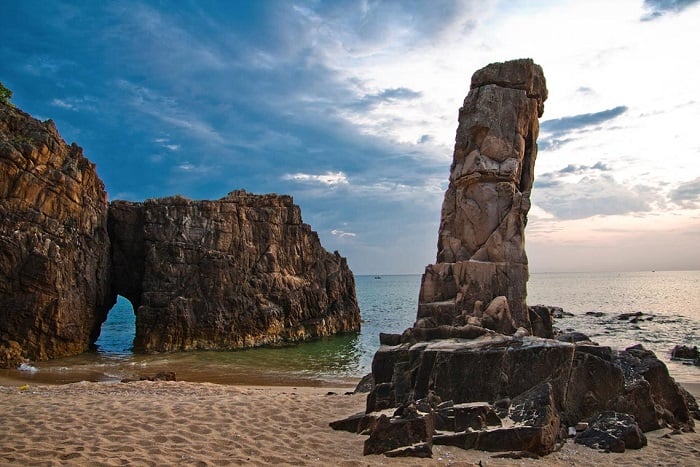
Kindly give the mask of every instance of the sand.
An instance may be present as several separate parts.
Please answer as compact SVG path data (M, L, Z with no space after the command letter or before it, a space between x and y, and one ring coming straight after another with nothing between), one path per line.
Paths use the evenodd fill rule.
M472 465L493 466L516 465L557 466L642 466L651 465L700 466L700 434L694 433L666 436L671 430L663 430L647 433L649 445L641 450L629 450L622 454L605 453L567 442L562 450L539 460L493 459L493 453L435 446L432 459L392 459L381 456L362 456L364 436L330 430L328 422L364 410L365 395L344 395L353 388L227 386L204 383L142 381L130 383L79 383L56 386L30 386L22 391L18 385L0 385L0 465L328 465L351 466L380 465ZM688 388L697 396L700 387L693 385Z

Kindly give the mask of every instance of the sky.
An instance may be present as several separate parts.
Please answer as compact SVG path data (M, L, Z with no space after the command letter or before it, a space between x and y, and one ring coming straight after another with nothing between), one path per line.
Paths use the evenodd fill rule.
M700 269L700 45L700 0L536 1L446 0L340 1L91 1L11 0L2 3L0 19L0 81L15 93L12 102L38 119L53 119L65 141L80 144L104 181L110 199L140 200L178 194L194 199L218 199L234 189L292 195L327 250L339 250L356 274L418 274L435 261L440 209L448 181L459 108L467 93L472 72L490 63L529 57L543 67L550 95L543 114L526 242L531 272L618 271Z

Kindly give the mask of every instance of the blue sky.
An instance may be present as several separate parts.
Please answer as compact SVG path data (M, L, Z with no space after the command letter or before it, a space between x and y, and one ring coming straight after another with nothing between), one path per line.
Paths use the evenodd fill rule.
M291 194L327 249L341 251L356 274L418 273L435 259L440 208L449 173L458 109L467 94L471 73L488 63L529 56L543 66L550 92L543 116L532 209L527 231L527 246L532 272L599 270L700 269L700 141L696 125L700 122L700 58L693 52L700 43L700 7L696 1L413 1L70 1L4 1L0 18L0 81L14 91L13 103L40 119L53 118L65 140L81 145L105 182L110 199L138 200L175 194L197 199L218 198L235 189Z

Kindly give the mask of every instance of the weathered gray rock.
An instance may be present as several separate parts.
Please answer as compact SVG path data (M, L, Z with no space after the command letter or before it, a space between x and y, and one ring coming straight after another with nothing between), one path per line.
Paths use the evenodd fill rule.
M606 450L614 452L623 452L627 449L640 449L648 444L646 437L636 422L635 417L623 413L611 412L601 412L591 422L586 430L576 436L574 441L578 444L582 444L594 448Z
M517 337L498 335L485 335L475 339L443 339L413 344L408 343L397 346L382 346L375 355L372 367L377 385L368 398L367 411L371 412L426 397L431 390L444 400L451 400L456 403L485 401L492 402L505 397L514 397L545 381L550 381L554 389L556 399L560 404L564 402L575 345L533 337ZM389 385L380 387L379 383L385 383Z
M107 234L107 200L103 184L97 175L94 165L83 156L82 149L75 144L67 145L59 135L52 121L41 122L14 107L0 102L0 233L0 366L15 366L25 359L40 360L85 352L98 333L102 315L110 308L104 304L109 290L109 240Z
M615 362L621 369L624 375L625 392L618 399L613 407L614 410L634 415L640 427L644 432L669 426L682 429L691 429L694 425L686 394L669 374L666 366L655 355L638 344L628 348L618 354Z
M113 244L114 279L112 293L123 295L132 302L136 313L135 350L147 352L201 349L231 349L305 340L316 337L360 330L360 316L355 294L354 278L344 258L323 249L316 233L302 221L300 209L289 196L256 195L236 190L218 201L193 201L178 196L137 203L115 201L110 204L109 229Z
M380 416L364 444L364 455L385 453L389 451L394 451L394 456L401 455L417 455L421 457L428 457L432 455L432 438L434 431L433 414L417 414L412 416L402 417L388 417L384 415ZM422 444L421 448L416 451L402 449L417 444Z
M439 233L437 264L427 266L421 285L418 319L431 317L436 324L457 324L463 316L479 315L479 308L486 310L496 297L505 296L514 323L511 331L506 323L498 323L502 330L511 332L521 327L531 333L531 325L525 300L528 273L523 234L530 205L530 192L533 182L539 127L538 118L542 113L547 93L544 76L540 67L530 59L491 64L476 72L472 78L471 89L460 112L449 185L443 203Z

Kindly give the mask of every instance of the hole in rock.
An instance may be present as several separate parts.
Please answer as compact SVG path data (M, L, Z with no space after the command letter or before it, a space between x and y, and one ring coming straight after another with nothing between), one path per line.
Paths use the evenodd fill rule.
M99 337L95 343L97 351L104 354L129 354L133 353L133 343L135 335L135 313L131 302L123 296L117 296L117 300L115 304L108 313L106 321L102 324Z

